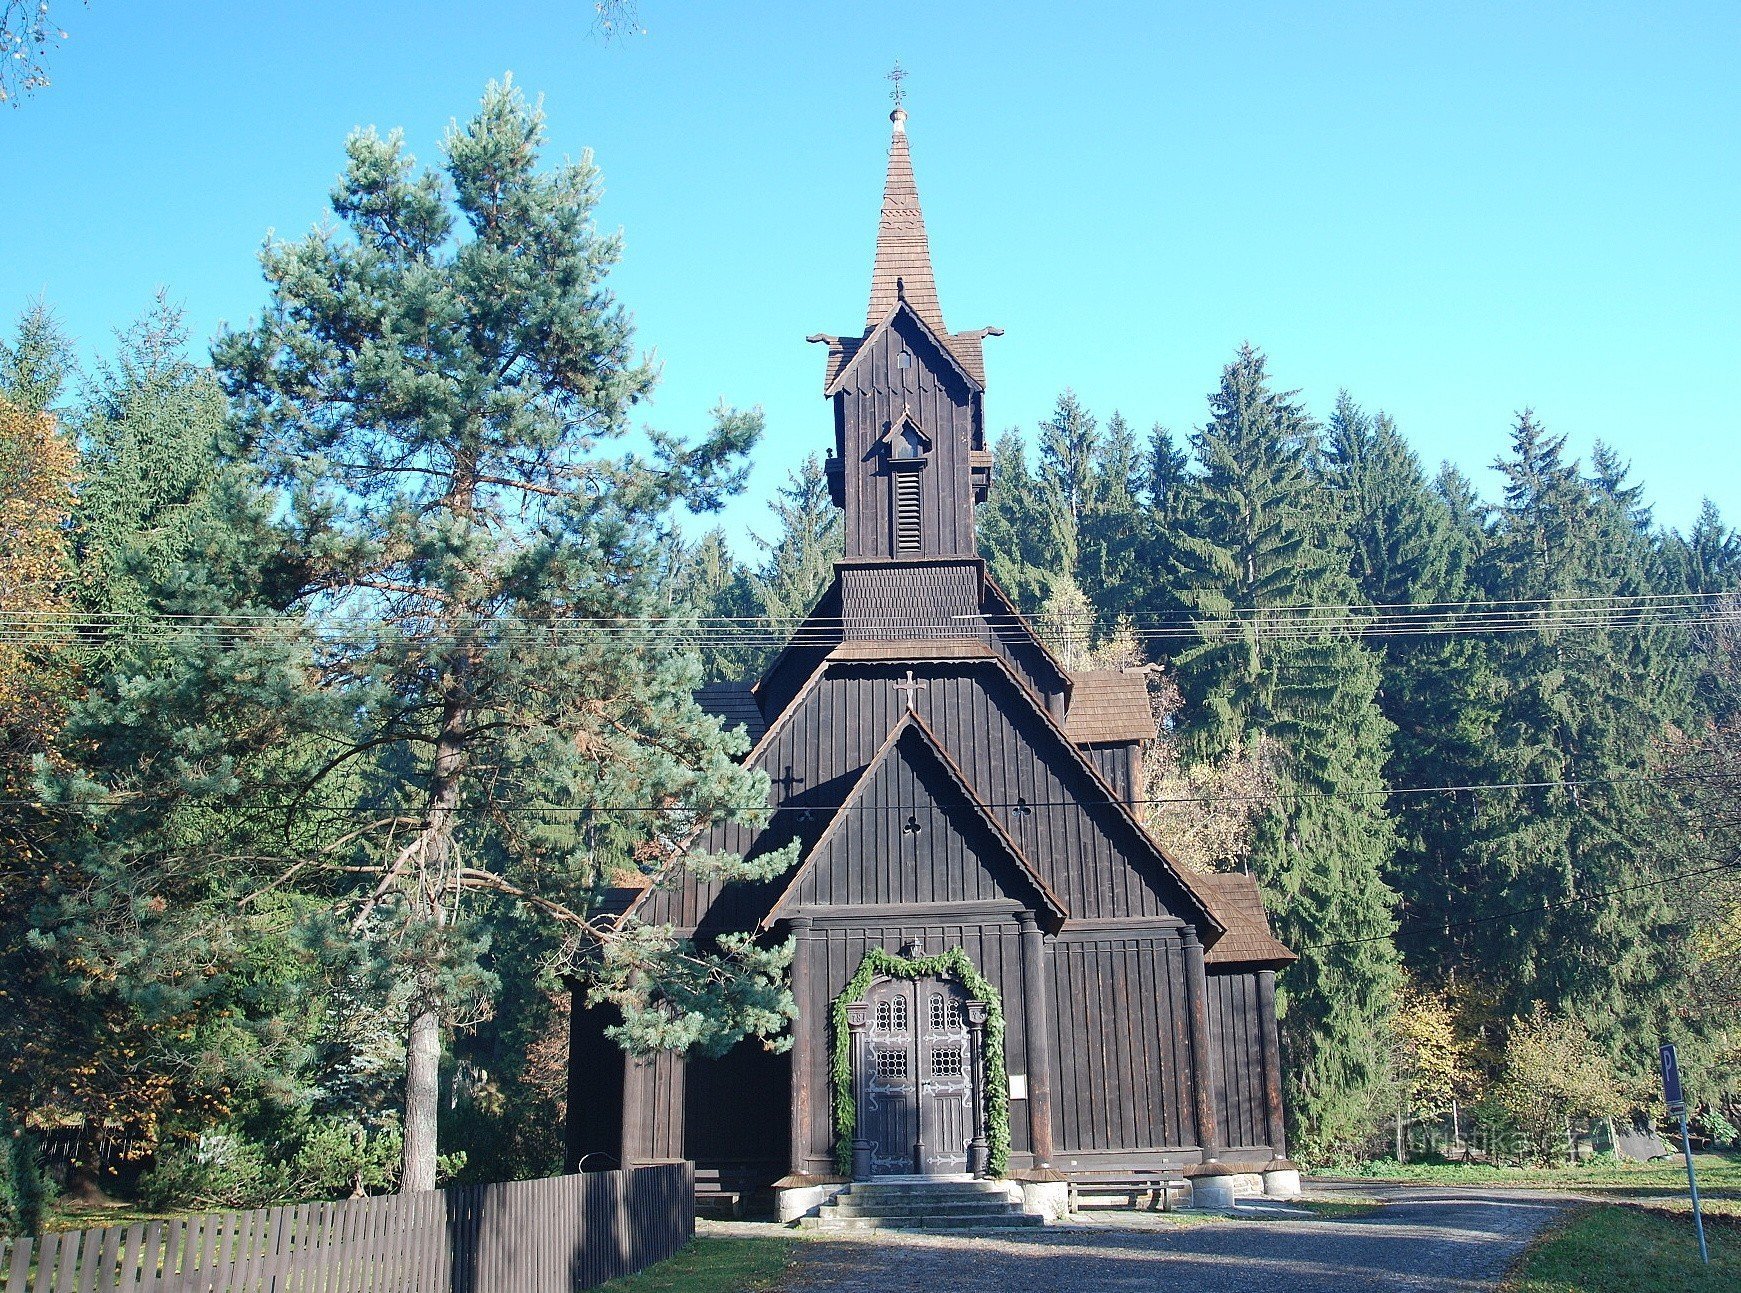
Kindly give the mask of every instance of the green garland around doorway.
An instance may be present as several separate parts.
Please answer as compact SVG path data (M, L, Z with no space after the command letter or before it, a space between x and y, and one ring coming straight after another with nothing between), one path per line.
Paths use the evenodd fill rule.
M999 994L960 948L952 948L933 956L908 959L879 948L870 948L849 983L832 1004L834 1043L831 1068L837 1171L850 1176L857 1115L851 1072L851 1037L846 1005L862 999L878 976L913 980L924 977L955 977L974 999L986 1002L988 1009L984 1038L985 1092L989 1145L988 1171L998 1177L1007 1171L1010 1142L1008 1085L1004 1054L1005 1018Z

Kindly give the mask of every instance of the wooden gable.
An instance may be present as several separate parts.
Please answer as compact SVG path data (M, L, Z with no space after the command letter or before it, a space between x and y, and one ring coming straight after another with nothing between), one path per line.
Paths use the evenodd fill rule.
M1207 942L1224 928L1190 880L1143 830L1119 795L1069 739L1002 657L927 659L920 655L903 662L832 660L803 686L748 758L773 780L774 819L761 833L739 825L724 826L706 843L709 849L757 854L799 837L807 850L831 823L907 710L895 685L910 667L922 688L918 714L936 731L972 793L1074 919L1179 918L1197 926ZM690 882L650 896L635 913L641 918L689 929L748 929L759 923L778 893L777 887Z
M799 908L921 906L939 904L1007 904L1010 910L1035 909L1053 930L1069 915L1027 858L976 795L935 735L910 710L899 722L762 922L764 927Z

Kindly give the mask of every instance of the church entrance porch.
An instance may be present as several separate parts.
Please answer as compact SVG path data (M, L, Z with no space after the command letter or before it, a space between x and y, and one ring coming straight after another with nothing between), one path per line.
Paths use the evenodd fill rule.
M883 978L873 982L862 1001L848 1005L857 1111L853 1175L857 1179L903 1176L960 1177L984 1175L988 1158L984 1093L984 1031L987 1003L971 1000L959 981L938 975L914 978Z

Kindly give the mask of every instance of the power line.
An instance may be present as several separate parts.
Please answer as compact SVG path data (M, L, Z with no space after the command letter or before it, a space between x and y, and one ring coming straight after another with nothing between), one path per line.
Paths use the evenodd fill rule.
M1400 796L1556 789L1586 789L1629 784L1672 784L1723 779L1717 774L1639 775L1621 777L1450 784L1404 787L1351 787L1336 791L1278 790L1274 794L1175 796L1099 799L976 801L977 806L1021 813L1031 810L1115 805L1138 806L1245 803L1265 804L1280 801L1329 801L1348 797L1385 798ZM780 812L801 813L946 811L938 804L813 804L789 798L777 804L688 807L677 805L513 805L486 808L462 806L446 811L451 815L476 818L502 814L559 817L582 817L600 814L665 814L715 817L743 813ZM47 801L32 799L0 799L0 807L25 807L48 811L136 807L140 800L177 799L197 803L214 802L173 791L142 791L106 800ZM371 814L389 811L386 806L293 799L263 806L267 809L294 806L322 812Z
M155 612L139 615L8 609L0 612L0 642L131 640L172 629L190 631L215 640L250 640L281 626L317 637L399 636L416 641L441 641L477 635L504 644L517 640L677 634L707 644L746 646L833 645L843 637L930 636L970 637L1022 633L1028 625L1020 616L999 613L950 616L922 622L912 616L810 616L798 621L759 616L704 616L681 614L604 617L558 617L538 622L490 617L464 617L434 626L437 613L371 619L317 618L284 612L212 616ZM1431 603L1245 607L1204 614L1138 610L1113 621L1140 640L1278 640L1319 636L1414 637L1592 628L1618 631L1665 624L1698 625L1741 622L1741 603L1725 604L1731 593L1601 595ZM1089 641L1093 628L1055 630L1050 636L1072 643Z

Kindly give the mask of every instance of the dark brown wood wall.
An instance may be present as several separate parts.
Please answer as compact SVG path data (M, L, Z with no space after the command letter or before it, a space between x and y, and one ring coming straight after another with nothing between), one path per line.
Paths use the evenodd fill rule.
M1131 803L1133 792L1133 773L1132 746L1125 744L1098 744L1083 747L1099 773L1110 783L1119 797L1127 803Z
M1214 1050L1216 1108L1222 1140L1232 1153L1242 1149L1267 1149L1269 1139L1265 1088L1264 1021L1261 1010L1257 973L1211 973L1207 977L1210 1034Z
M1012 911L1039 898L1029 881L966 806L950 802L958 796L926 751L908 751L917 734L906 737L884 762L867 774L868 780L854 798L854 808L833 828L798 882L796 902L804 907L954 903L1008 903Z
M1183 950L1175 930L1066 930L1049 948L1050 985L1056 1145L1055 1166L1065 1171L1139 1163L1155 1151L1196 1145Z
M847 388L835 397L844 404L845 541L847 558L892 557L892 480L878 442L893 421L909 410L932 443L921 477L921 555L976 556L969 453L973 428L971 391L920 326L903 316L859 349ZM912 367L901 369L895 361L904 348L915 357Z
M979 586L979 564L971 561L939 561L913 566L844 566L839 570L844 636L850 640L904 640L973 637L978 631L977 613Z
M926 685L917 703L918 712L941 738L997 818L1075 919L1175 916L1161 893L1162 877L1145 878L1126 858L1141 846L1134 826L1108 802L1107 791L1065 753L1070 745L1020 698L1010 680L986 667L922 661L913 670ZM776 802L801 810L807 803L828 811L843 803L856 779L896 722L906 704L889 671L871 667L838 664L800 700L791 720L771 734L756 762L776 780ZM744 885L689 885L654 896L642 913L645 919L690 928L727 929L751 926L772 899L763 889ZM754 841L754 833L735 827L722 830L709 847L742 851Z

